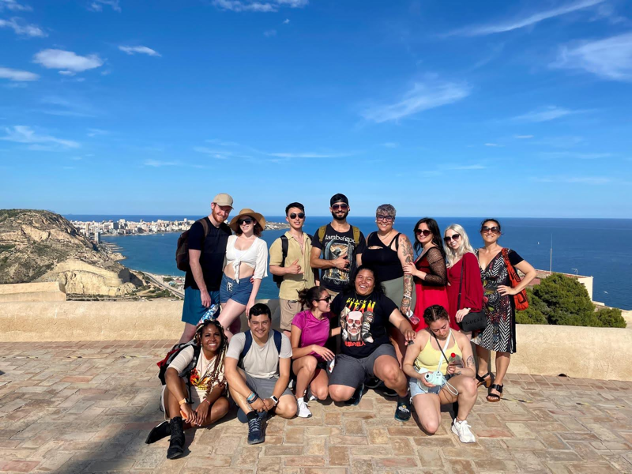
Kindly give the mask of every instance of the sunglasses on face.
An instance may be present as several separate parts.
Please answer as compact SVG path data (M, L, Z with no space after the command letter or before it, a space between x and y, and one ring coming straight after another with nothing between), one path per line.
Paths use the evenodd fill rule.
M415 232L418 235L422 235L426 237L432 234L433 233L429 230L427 229L423 230L421 229L416 229Z
M394 217L393 216L385 215L376 215L376 220L380 221L389 222L390 222L394 220Z
M448 236L444 237L444 241L447 243L448 243L452 240L456 241L460 238L460 234L456 233L451 236Z
M289 214L289 218L292 219L294 219L298 217L299 219L303 219L305 216L305 214L301 212L299 213L293 213Z
M249 225L253 223L255 221L251 218L245 218L243 219L239 219L238 221L238 225L240 225L240 226L244 224Z
M496 234L494 233L499 233L499 228L496 226L489 227L487 226L483 226L481 229L481 233L485 233L490 232Z
M332 207L332 209L336 211L339 210L346 210L350 207L348 205L343 203L344 204L334 204Z
M316 301L324 301L328 303L331 301L331 297L330 295L324 298L319 299Z

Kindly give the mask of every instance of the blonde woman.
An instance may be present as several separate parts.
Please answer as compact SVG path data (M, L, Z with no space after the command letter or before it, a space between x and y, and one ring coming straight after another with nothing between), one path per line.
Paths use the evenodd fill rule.
M472 311L477 312L482 309L483 291L478 261L464 228L458 224L451 224L444 232L444 247L447 258L447 269L448 283L447 290L449 305L449 313L450 319L460 323L465 316ZM466 332L467 337L471 339L471 332ZM459 302L459 289L461 297Z

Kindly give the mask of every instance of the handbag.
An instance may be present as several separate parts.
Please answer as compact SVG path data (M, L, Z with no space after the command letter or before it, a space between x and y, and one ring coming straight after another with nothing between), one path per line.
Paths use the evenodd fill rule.
M520 284L521 280L515 269L511 264L509 260L508 254L508 250L504 247L501 252L507 269L510 282L512 288L514 288ZM526 289L524 289L515 295L513 294L515 310L520 311L527 309L529 305L526 292Z
M457 323L461 329L465 332L479 331L484 329L487 325L487 315L481 304L481 310L477 312L472 312L472 311L465 316L460 323ZM460 307L461 291L463 279L463 273L465 265L465 255L462 259L461 273L460 277L458 298L457 303L457 311L462 308Z

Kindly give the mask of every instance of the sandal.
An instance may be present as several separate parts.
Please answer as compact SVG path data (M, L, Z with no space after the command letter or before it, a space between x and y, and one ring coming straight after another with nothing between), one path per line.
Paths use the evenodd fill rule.
M502 396L503 389L503 385L495 384L490 385L490 390L495 390L499 393L498 394L494 393L489 393L487 396L487 401L490 402L498 402L501 400Z
M492 373L488 372L482 376L478 375L479 374L476 375L477 383L477 388L484 384L485 388L489 388L491 386L492 380Z

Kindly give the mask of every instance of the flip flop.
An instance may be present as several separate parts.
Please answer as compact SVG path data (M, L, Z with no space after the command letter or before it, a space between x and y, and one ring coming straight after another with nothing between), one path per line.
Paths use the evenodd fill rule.
M489 393L487 396L487 401L493 403L501 401L503 389L503 385L495 384L490 385L490 390L495 390L499 393L498 394L494 393Z

